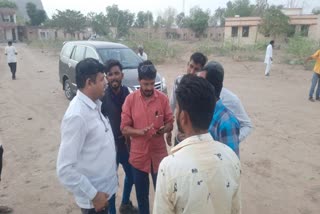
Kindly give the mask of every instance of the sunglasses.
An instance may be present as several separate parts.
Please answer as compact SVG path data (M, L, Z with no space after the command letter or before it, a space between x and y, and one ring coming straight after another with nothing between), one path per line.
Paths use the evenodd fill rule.
M157 71L155 67L153 66L155 65L143 65L142 67L141 65L140 72L141 73L145 73L149 72L156 73Z

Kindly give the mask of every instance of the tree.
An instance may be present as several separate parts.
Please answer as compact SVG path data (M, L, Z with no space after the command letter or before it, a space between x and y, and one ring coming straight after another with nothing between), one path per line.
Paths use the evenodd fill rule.
M216 9L214 14L212 18L212 25L215 26L224 26L225 22L226 8L222 8L218 7L220 8Z
M30 2L26 4L26 7L27 13L30 19L30 24L33 26L38 26L45 22L47 18L46 12L44 10L40 10L36 8L38 7L33 3Z
M133 13L131 13L127 10L120 10L117 5L111 5L113 6L108 6L106 9L107 14L106 15L108 22L109 22L111 27L115 27L117 30L117 35L115 36L119 37L126 36L129 32L130 27L133 25L134 21L135 14Z
M166 28L171 28L171 27L175 21L176 13L177 15L177 10L175 8L169 7L168 7L164 12L162 16Z
M255 6L250 4L250 0L236 0L233 2L229 1L227 4L227 7L225 11L225 17L233 17L236 15L238 15L242 17L251 16L252 16Z
M179 26L177 27L183 28L187 28L189 24L189 17L186 17L184 13L182 12L180 13L176 16L176 20L175 20L177 25Z
M57 14L54 14L52 17L51 24L54 28L55 27L62 29L66 32L74 35L77 31L80 31L84 29L86 25L86 18L80 11L70 10L68 9L64 11L57 10Z
M256 3L255 8L253 12L254 17L255 16L258 16L263 17L263 16L265 12L268 8L269 7L268 2L268 0L256 0Z
M198 7L193 7L195 8L191 8L190 13L189 26L195 33L198 36L202 35L204 32L208 27L208 21L210 17L210 12L209 10L205 11Z
M99 35L104 35L104 36L108 35L109 31L109 23L107 18L103 13L99 13L99 14L91 12L87 16L88 25L91 26L94 32Z
M318 6L317 8L313 8L312 13L315 15L319 15L320 13L320 9Z
M17 9L17 5L13 2L6 0L0 0L0 8L8 8Z
M259 27L259 32L265 35L270 35L274 37L279 35L282 34L286 34L290 31L289 18L289 17L282 13L282 12L279 8L275 6L272 6L268 9L267 9L262 19L261 25Z
M137 16L134 26L140 28L148 27L153 26L153 16L151 12L149 11L145 12L141 11L139 11L137 15Z

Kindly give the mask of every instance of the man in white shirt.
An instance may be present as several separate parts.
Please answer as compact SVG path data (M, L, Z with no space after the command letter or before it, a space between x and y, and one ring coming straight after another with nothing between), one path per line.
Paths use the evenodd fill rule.
M267 47L265 57L264 63L266 64L265 76L269 76L270 75L271 65L273 60L272 56L273 58L273 50L274 44L274 40L272 40Z
M108 201L114 200L118 182L116 168L116 155L114 138L109 120L104 117L101 112L101 103L100 99L104 96L106 84L103 65L94 59L88 58L79 62L76 67L76 82L78 89L77 94L71 102L64 116L61 127L61 142L57 162L57 174L60 181L66 188L74 194L75 199L83 214L108 214Z
M177 103L176 117L178 129L185 134L186 138L171 150L171 155L163 159L159 167L153 214L164 214L197 213L206 214L210 213L229 214L236 214L241 213L240 180L241 167L240 162L236 154L227 146L214 140L207 131L213 115L216 101L214 88L209 82L202 78L190 74L183 77L176 91Z
M5 47L5 54L7 57L7 62L10 68L10 70L12 74L12 80L15 80L16 78L17 59L16 58L17 52L15 47L13 46L11 41L9 41L7 47Z
M138 49L138 53L137 53L140 58L144 61L148 60L148 56L147 55L144 51L143 47L141 46L139 46Z

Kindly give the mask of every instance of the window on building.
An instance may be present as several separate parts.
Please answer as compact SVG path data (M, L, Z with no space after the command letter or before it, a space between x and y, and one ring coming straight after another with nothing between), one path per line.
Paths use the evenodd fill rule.
M301 25L301 36L306 36L307 38L309 30L309 25Z
M238 35L238 27L232 27L232 37L237 37Z
M249 37L249 26L243 26L242 29L242 37Z
M40 32L40 35L41 39L45 39L46 37L46 36L45 32Z

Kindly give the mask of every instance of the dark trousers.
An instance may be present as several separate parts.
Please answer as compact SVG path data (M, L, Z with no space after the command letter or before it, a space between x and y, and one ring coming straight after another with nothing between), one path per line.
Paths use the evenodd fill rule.
M111 210L110 207L111 206L108 206L109 207L107 207L103 210L99 212L96 212L94 208L92 209L83 209L82 207L81 212L83 214L107 214L111 213L110 214L114 212L115 214L115 210ZM109 202L109 205L110 205L110 204L115 203L115 195L114 195L110 198Z
M128 204L130 200L130 196L132 189L134 181L133 178L132 166L131 165L129 162L129 153L127 150L123 149L117 152L117 165L121 164L125 172L124 184L122 198L122 204ZM109 213L112 214L116 214L116 209L115 200L111 202L109 200Z
M12 79L15 79L16 78L15 74L16 74L17 63L8 63L8 64L10 68L10 70L12 74Z
M133 167L132 166L134 182L136 190L136 195L138 203L139 213L142 214L148 214L150 213L149 200L149 184L150 186L149 178L149 174L145 172L139 170ZM152 178L154 187L154 190L156 186L157 174L157 173L151 173ZM153 172L153 168L152 171Z

